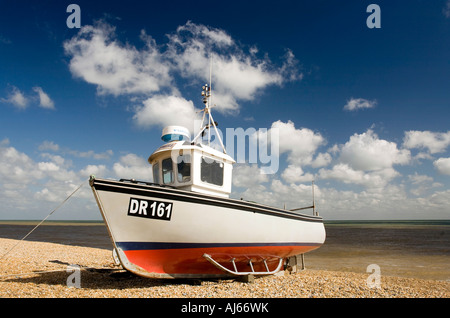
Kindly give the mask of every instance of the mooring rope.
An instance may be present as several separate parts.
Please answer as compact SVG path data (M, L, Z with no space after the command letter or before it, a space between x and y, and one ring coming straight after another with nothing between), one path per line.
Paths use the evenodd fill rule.
M35 230L57 210L71 198L84 184L86 182L84 182L77 188L63 201L53 210L41 221L28 233L20 240L9 250L3 255L0 259L1 260L15 248L24 240Z

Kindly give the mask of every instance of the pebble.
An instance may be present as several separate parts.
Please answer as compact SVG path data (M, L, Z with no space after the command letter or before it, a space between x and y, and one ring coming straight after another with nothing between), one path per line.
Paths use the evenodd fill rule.
M9 239L0 239L0 298L170 298L389 298L450 298L450 282L388 276L382 276L379 287L370 288L367 282L369 274L308 269L294 273L284 272L284 275L257 277L253 283L244 283L233 279L193 281L166 279L151 279L136 276L128 273L113 263L111 251L100 249L40 242L23 241L9 253L5 255L18 241ZM75 264L81 267L80 288L68 286L67 281L72 272L66 272L69 264Z

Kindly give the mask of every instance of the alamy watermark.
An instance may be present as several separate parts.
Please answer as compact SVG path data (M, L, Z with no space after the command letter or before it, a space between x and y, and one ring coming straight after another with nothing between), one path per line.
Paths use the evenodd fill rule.
M381 28L381 7L377 4L371 4L366 7L366 12L371 14L367 17L366 22L367 27L371 29L376 28ZM69 4L66 9L66 12L71 14L66 18L66 24L68 28L81 28L81 7L77 4Z
M371 273L367 279L367 286L370 288L381 288L381 270L379 265L375 264L371 264L367 266L366 272Z
M236 163L259 164L261 174L274 174L278 172L279 166L279 128L261 128L257 129L252 127L246 129L240 128L225 128L225 142L224 146L227 154L231 157L235 159ZM224 141L224 133L217 127L217 134L215 129L211 128L207 132L211 147L221 151L221 141ZM200 127L199 122L197 120L194 127ZM199 131L194 131L195 137Z
M69 265L68 267L67 265L66 271L67 273L71 273L68 277L66 281L67 287L72 288L70 287L81 288L81 279L80 266L76 265Z
M66 11L68 13L72 13L67 17L66 21L66 24L68 28L81 28L81 9L79 5L77 4L71 4L67 6Z
M366 12L368 13L372 13L367 17L366 22L367 27L371 29L376 28L381 28L381 9L379 5L375 4L371 4L367 7Z
M375 264L371 264L367 266L366 272L371 273L368 277L366 281L368 288L372 289L375 288L381 288L381 270L379 265ZM70 273L66 281L67 287L72 288L81 288L81 274L79 265L68 265L65 272Z

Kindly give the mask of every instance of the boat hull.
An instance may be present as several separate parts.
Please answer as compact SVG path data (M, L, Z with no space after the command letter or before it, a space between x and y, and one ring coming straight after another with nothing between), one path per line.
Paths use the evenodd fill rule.
M321 246L325 240L325 231L322 219L316 216L309 216L244 201L218 197L147 184L99 179L91 179L91 186L120 261L124 268L136 274L147 277L171 277L175 278L214 277L230 276L229 272L220 269L209 261L205 254L231 271L242 273L247 272L272 272L283 259L311 251Z

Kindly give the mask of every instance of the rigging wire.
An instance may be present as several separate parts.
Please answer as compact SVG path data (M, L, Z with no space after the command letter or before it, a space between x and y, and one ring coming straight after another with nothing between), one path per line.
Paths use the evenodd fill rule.
M84 182L79 186L63 201L53 210L41 221L28 233L11 248L3 255L0 258L0 260L3 260L7 254L8 254L15 248L24 240L35 230L46 220L57 210L71 198L84 184L86 182Z

